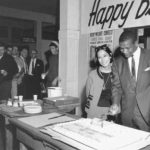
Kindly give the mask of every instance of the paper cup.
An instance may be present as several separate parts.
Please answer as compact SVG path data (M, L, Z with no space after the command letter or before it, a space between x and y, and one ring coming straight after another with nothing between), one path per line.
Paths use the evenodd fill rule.
M23 101L23 96L21 95L19 95L19 100L20 102Z
M37 95L33 95L33 100L35 100L36 101L38 96Z

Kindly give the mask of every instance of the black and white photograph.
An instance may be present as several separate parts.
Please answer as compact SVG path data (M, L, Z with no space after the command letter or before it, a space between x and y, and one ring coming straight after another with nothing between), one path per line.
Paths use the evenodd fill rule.
M150 150L150 0L0 0L0 150Z

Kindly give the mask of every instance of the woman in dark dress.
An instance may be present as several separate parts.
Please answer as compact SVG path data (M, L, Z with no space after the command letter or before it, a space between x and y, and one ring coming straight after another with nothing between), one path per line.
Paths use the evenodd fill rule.
M96 118L94 117L101 118L107 118L107 113L108 115L109 108L111 105L111 69L112 57L112 53L108 46L107 45L104 45L96 47L96 55L97 65L96 69L92 70L89 74L86 84L86 92L87 100L85 109L88 118Z

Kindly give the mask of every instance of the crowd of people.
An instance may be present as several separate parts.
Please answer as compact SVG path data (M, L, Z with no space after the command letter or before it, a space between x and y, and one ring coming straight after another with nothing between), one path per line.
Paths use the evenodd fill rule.
M33 99L33 95L37 95L39 97L37 98L42 98L42 94L43 87L44 87L46 91L46 88L51 85L56 86L58 85L58 79L57 81L58 75L58 46L55 42L51 42L49 46L49 50L48 51L50 55L49 54L48 63L48 67L44 65L43 61L42 60L38 58L38 52L35 48L30 50L24 47L25 48L18 49L20 48L16 45L10 46L12 45L7 45L7 46L2 43L0 43L0 103L6 102L9 99L13 99L17 96L22 95L24 100ZM44 78L42 78L42 74L46 74ZM47 53L45 53L46 58L47 57Z
M130 30L126 30L120 35L119 42L119 53L116 57L112 57L112 53L107 45L103 45L96 47L96 69L92 70L89 74L86 84L86 100L84 110L86 113L87 117L93 118L96 117L103 119L108 119L108 116L119 116L119 123L126 126L141 130L150 132L150 50L144 49L139 46L137 32Z
M95 63L95 67L89 74L86 83L86 99L85 106L83 111L86 112L86 117L91 118L97 117L105 120L108 119L108 116L119 116L119 123L126 126L146 131L150 131L150 85L150 50L145 49L141 48L138 44L138 38L137 33L130 30L126 30L120 35L119 42L119 54L116 58L110 49L106 44L99 46L95 48L96 56ZM12 46L6 46L0 43L0 104L4 100L8 100L9 98L13 98L18 95L23 95L24 99L32 99L34 94L38 95L38 98L41 98L41 82L43 87L57 86L60 80L58 76L59 53L58 46L55 42L51 42L49 46L49 50L45 54L47 62L45 68L43 61L37 57L38 55L38 51L34 49L30 50L30 54L27 48L23 48L20 51L16 45Z

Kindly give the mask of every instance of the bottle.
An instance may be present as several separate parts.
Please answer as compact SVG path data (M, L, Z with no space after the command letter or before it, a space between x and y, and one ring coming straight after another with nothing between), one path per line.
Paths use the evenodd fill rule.
M13 105L12 101L13 100L9 98L7 102L8 107L9 106L12 106Z
M47 97L47 92L44 81L43 79L40 84L41 86L41 98Z

